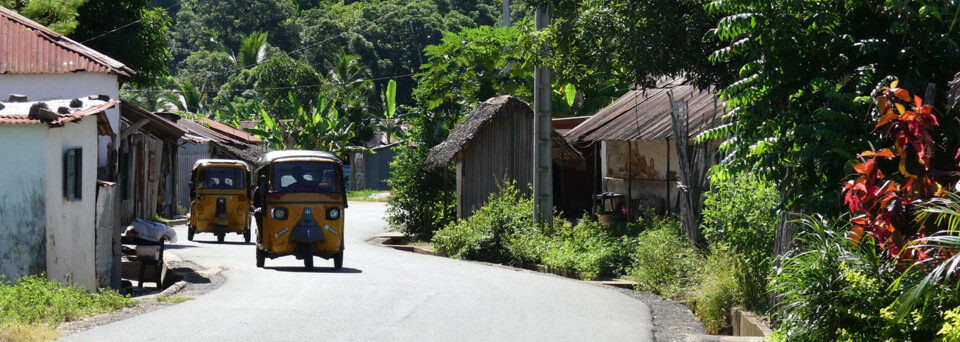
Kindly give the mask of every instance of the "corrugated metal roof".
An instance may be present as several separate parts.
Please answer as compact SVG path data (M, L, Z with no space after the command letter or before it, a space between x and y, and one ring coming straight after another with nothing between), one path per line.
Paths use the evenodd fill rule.
M262 141L260 139L246 132L206 118L203 118L201 122L202 124L206 125L212 129L222 133L227 134L233 137L244 141L245 143L256 144L260 143Z
M221 132L211 129L200 123L184 118L177 121L176 124L186 129L190 132L194 132L198 135L208 138L217 143L233 145L246 145L246 143Z
M134 123L140 120L148 120L148 122L143 128L152 132L160 136L175 140L186 134L187 130L156 114L150 112L138 106L121 99L120 110L121 117Z
M687 100L689 109L689 130L691 137L699 133L704 129L712 128L720 120L715 120L722 111L723 104L711 90L702 90L690 85L679 85L671 87L634 90L629 92L567 133L565 137L568 141L575 142L602 141L628 141L639 140L650 141L661 140L672 137L671 108L668 93L672 91L676 100Z
M98 115L98 135L112 135L113 133L109 125L106 120L105 110L114 107L120 101L109 101L73 112L69 114L60 114L57 119L48 122L44 122L40 120L28 118L28 114L0 114L0 124L41 124L45 123L50 127L62 127L67 123L77 121L91 115Z
M126 80L132 79L136 74L133 70L118 61L80 44L4 7L0 6L0 74L30 74L87 72L115 74Z

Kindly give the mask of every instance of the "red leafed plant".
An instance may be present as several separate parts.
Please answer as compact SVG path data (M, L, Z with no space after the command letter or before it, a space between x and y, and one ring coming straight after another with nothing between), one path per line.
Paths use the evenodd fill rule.
M855 216L850 220L853 224L849 235L856 245L864 238L874 241L891 257L910 260L921 260L925 258L924 251L914 248L902 250L909 242L930 234L914 221L916 214L916 205L932 198L940 198L945 196L939 173L932 169L931 164L936 148L931 132L940 125L931 105L924 105L920 97L911 95L907 90L897 87L898 81L893 81L876 99L876 106L881 116L876 126L886 140L893 140L893 148L863 151L858 157L860 162L853 165L855 173L845 184L843 190L844 202ZM888 175L881 170L881 165L893 165L882 161L886 159L893 161L899 159L899 167Z

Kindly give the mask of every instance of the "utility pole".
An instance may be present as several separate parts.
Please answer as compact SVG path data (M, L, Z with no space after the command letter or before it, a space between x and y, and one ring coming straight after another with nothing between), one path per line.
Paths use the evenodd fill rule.
M551 69L545 65L538 65L535 70L534 83L534 149L533 158L534 164L533 173L534 216L539 224L552 224L553 204L552 160L552 131L551 98L552 93L551 84ZM535 18L536 30L542 30L550 25L550 8L548 2L544 2L536 9ZM546 57L548 50L547 45L543 45L539 52L542 57Z
M510 4L511 4L510 0L503 0L502 16L503 20L503 26L505 27L509 27L511 26L510 13L511 15L510 8Z

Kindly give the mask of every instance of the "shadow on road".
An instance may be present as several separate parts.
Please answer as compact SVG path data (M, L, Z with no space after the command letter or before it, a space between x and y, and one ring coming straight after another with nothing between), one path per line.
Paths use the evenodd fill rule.
M197 284L208 284L212 282L209 277L200 274L196 272L193 268L187 267L178 267L172 269L173 275L177 275L181 278L188 283Z
M339 269L339 270L332 267L314 267L313 269L309 270L301 266L279 266L275 267L265 266L264 269L286 272L309 273L334 273L353 274L357 274L362 273L362 270L346 267Z
M187 245L171 244L166 244L164 247L165 250L184 249L187 248L196 248L196 246Z
M248 242L250 243L239 241L231 241L217 242L216 240L208 241L202 241L194 239L196 240L192 241L200 244L219 245L255 245L255 242Z

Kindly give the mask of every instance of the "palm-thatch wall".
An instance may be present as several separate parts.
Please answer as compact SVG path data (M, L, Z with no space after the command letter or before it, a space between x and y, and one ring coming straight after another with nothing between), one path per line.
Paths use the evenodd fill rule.
M533 174L533 111L529 104L516 97L510 96L501 96L479 103L454 130L446 140L432 149L426 161L428 169L437 169L456 161L457 193L457 214L460 219L468 217L486 202L490 194L496 191L505 177L515 180L523 193L529 195ZM584 158L560 135L554 131L552 135L554 164L579 167L584 166Z

